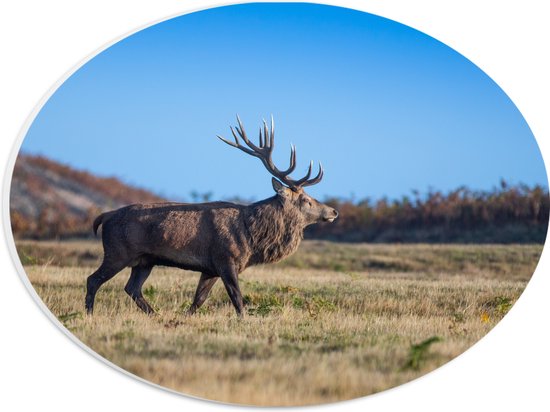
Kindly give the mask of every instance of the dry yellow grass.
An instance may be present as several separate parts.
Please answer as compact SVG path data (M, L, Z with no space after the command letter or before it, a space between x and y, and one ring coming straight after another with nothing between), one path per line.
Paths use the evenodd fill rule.
M142 314L122 289L130 271L125 271L106 284L97 295L94 317L83 315L85 280L95 267L56 266L46 263L25 266L29 279L46 305L71 332L100 355L136 375L150 381L186 394L225 402L259 405L301 405L331 402L363 396L407 382L438 367L463 352L487 333L506 313L522 292L537 263L541 246L444 246L442 256L428 246L351 246L335 245L332 263L341 255L353 258L369 256L394 262L400 256L412 262L425 261L426 266L403 271L385 267L375 270L345 271L340 267L324 269L312 263L313 269L303 267L303 262L320 259L314 252L317 247L323 247L323 259L330 251L330 244L306 243L296 256L297 264L250 268L241 275L241 287L247 303L247 315L241 320L236 317L221 283L216 284L211 297L197 315L188 318L183 314L191 301L199 274L157 267L145 286L147 297L160 312L153 318ZM447 261L448 271L429 270L430 259L442 266L446 256L455 256ZM507 264L510 255L526 257ZM84 242L72 247L84 248Z

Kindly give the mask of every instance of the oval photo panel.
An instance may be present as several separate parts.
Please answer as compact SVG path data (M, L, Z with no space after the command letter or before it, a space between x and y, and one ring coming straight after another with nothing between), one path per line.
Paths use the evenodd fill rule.
M290 406L320 404L366 396L408 382L452 360L487 334L512 308L535 270L546 236L549 212L548 184L543 160L528 124L504 92L474 64L439 41L402 24L363 12L325 5L297 3L264 3L220 7L176 17L132 34L93 57L58 87L35 117L17 155L10 192L11 227L18 255L30 284L60 325L98 355L137 377L183 394L219 402L263 406Z

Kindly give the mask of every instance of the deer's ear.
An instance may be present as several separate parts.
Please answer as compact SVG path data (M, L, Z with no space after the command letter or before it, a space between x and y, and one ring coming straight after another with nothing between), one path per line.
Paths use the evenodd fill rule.
M279 195L284 196L286 197L288 188L284 186L281 182L273 177L272 178L272 184L273 188Z

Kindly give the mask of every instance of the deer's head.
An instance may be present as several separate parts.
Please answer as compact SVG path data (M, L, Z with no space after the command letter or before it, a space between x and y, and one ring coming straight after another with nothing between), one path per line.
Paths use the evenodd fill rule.
M237 115L238 126L230 128L235 141L229 141L218 135L220 139L231 146L235 147L252 156L259 158L272 176L272 185L280 200L285 207L292 208L301 214L306 225L323 221L332 222L337 218L338 212L331 207L321 203L307 194L303 188L320 182L324 172L321 164L319 164L319 170L316 176L311 178L313 162L310 162L308 170L305 176L297 180L291 179L289 175L296 169L296 148L291 145L290 164L286 170L279 170L272 161L272 154L274 147L274 122L272 117L270 129L265 121L260 129L258 146L249 140L239 117ZM239 138L247 145L241 145Z

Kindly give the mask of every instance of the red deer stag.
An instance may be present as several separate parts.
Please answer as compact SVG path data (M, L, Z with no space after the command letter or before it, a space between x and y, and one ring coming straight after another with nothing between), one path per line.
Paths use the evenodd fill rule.
M304 227L322 221L332 222L339 215L336 210L315 200L304 192L303 188L320 182L323 176L323 169L320 163L318 174L311 179L312 161L305 176L296 181L289 177L296 167L296 148L291 146L290 163L288 169L281 171L273 164L272 155L274 144L274 126L272 118L270 130L265 122L260 129L259 147L249 140L238 116L238 126L231 129L235 142L216 136L224 142L260 160L273 176L272 181L276 196L248 205L242 205L226 202L215 202L196 204L177 203L135 204L101 214L94 220L93 229L96 234L99 226L103 226L102 237L104 256L102 264L87 280L87 292L85 302L87 313L92 314L95 296L100 286L126 267L133 268L125 289L140 309L150 315L155 311L142 295L142 287L155 264L202 272L189 313L194 313L204 302L217 279L221 278L237 314L242 316L243 302L237 276L247 267L258 264L276 262L296 251L303 237ZM240 143L239 136L246 145Z

